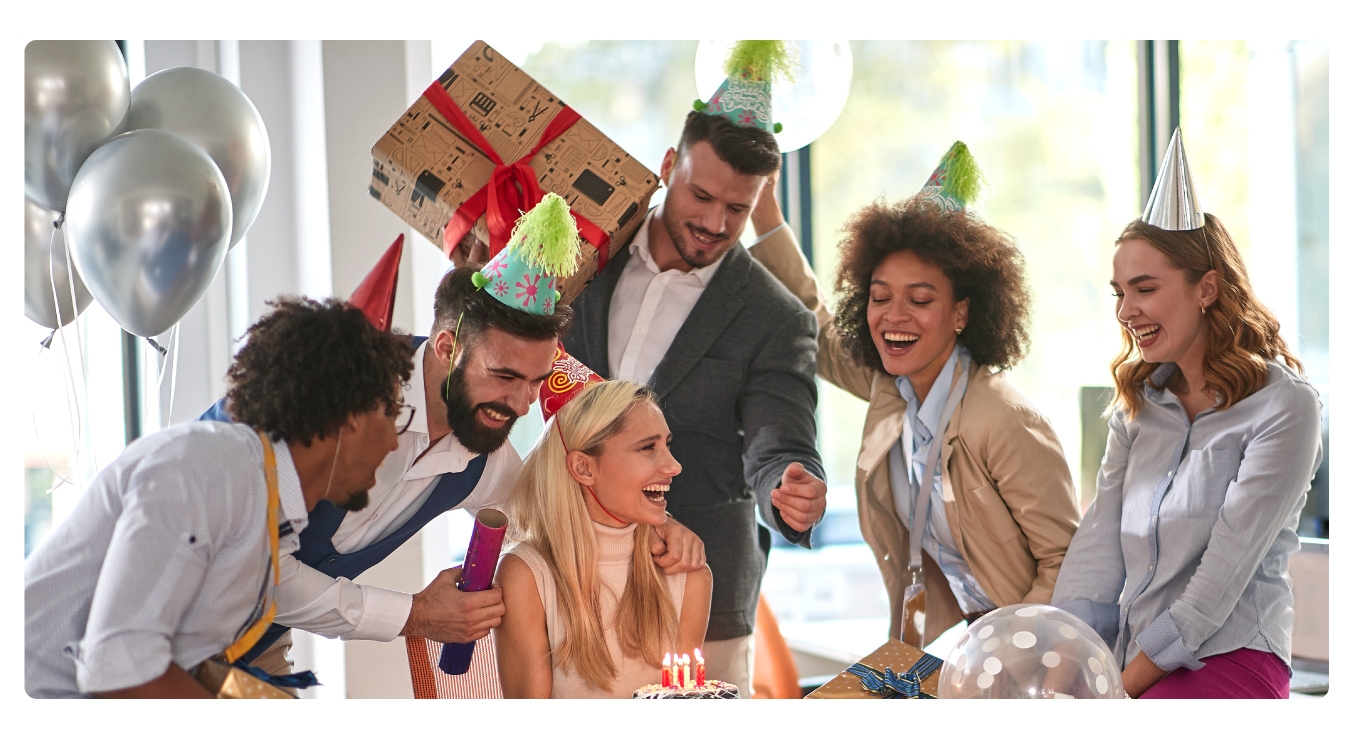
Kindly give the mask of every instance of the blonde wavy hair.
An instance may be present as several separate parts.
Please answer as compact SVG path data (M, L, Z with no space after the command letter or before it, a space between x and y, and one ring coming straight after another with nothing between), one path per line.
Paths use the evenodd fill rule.
M531 546L544 558L556 585L565 634L559 649L551 654L557 667L574 669L586 682L599 689L607 689L618 674L605 640L607 623L602 620L596 538L584 499L584 489L566 470L566 452L559 433L560 424L568 449L599 457L606 442L622 431L631 412L642 404L658 404L650 389L627 381L608 381L589 386L567 404L546 424L540 440L527 457L507 510L513 539ZM648 549L652 526L639 523L635 535L632 561L614 625L623 653L660 668L662 653L673 649L677 636L678 615L662 571L656 566Z
M1203 363L1206 385L1217 391L1221 401L1219 409L1226 409L1265 386L1267 374L1266 361L1279 359L1298 372L1303 372L1302 364L1296 359L1279 333L1279 323L1271 311L1254 294L1244 263L1229 234L1216 216L1206 213L1204 228L1185 231L1169 231L1136 220L1127 225L1115 244L1136 239L1145 240L1165 255L1174 266L1184 271L1189 284L1196 285L1209 270L1216 269L1219 279L1218 297L1205 311L1207 340ZM1110 365L1115 381L1114 406L1121 408L1132 418L1141 409L1143 385L1160 364L1144 361L1130 331L1121 324L1122 350ZM1180 372L1175 372L1162 388L1176 388L1175 383L1183 380Z

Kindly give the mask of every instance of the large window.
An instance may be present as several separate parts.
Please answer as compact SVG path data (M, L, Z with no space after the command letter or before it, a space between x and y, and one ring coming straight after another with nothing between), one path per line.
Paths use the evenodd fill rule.
M1328 413L1330 405L1328 248L1329 244L1329 124L1328 47L1316 42L1184 41L1179 43L1180 111L1191 168L1204 210L1217 216L1233 236L1246 264L1258 297L1277 315L1283 336L1303 363L1307 375L1319 390L1324 408L1324 463L1315 481L1298 529L1303 536L1329 536L1328 479Z

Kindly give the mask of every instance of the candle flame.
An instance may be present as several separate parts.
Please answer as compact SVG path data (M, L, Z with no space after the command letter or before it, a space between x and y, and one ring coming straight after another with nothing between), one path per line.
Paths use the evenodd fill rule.
M702 663L704 662L700 649L699 648L694 649L694 655L697 663Z
M671 652L666 653L662 662L663 666L669 667L671 664Z

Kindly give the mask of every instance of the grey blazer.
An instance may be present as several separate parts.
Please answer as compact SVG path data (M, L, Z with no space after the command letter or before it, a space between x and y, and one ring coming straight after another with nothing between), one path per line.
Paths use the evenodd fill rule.
M797 461L819 478L825 478L815 437L817 323L814 315L740 246L731 249L648 382L659 396L674 438L672 453L683 467L667 498L671 515L702 538L714 581L707 640L723 640L746 636L753 632L757 600L771 542L769 531L757 522L756 511L791 542L810 548L810 531L801 534L785 524L769 497L789 463ZM608 318L612 293L631 255L627 243L573 304L574 324L563 343L570 353L602 376L609 377Z

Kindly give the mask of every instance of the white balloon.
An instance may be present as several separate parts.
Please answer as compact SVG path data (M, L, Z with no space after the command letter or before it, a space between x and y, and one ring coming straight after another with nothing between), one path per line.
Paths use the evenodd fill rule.
M1069 613L1051 606L1018 604L996 609L972 623L976 638L963 637L947 658L940 675L939 694L940 699L965 698L996 699L1087 698L1121 698L1125 696L1118 667L1106 643L1087 625Z
M797 54L798 67L794 72L795 82L773 82L771 91L772 121L782 123L782 131L775 136L781 152L786 153L803 147L823 135L839 117L848 98L852 76L852 55L848 41L801 41L785 41L790 51ZM722 68L735 41L704 41L697 46L695 64L697 90L701 100L708 100L727 76Z

